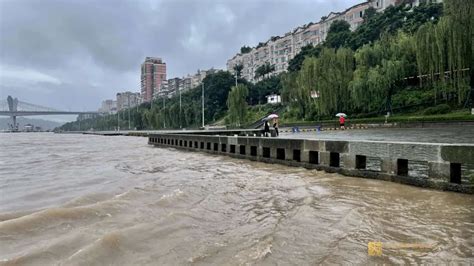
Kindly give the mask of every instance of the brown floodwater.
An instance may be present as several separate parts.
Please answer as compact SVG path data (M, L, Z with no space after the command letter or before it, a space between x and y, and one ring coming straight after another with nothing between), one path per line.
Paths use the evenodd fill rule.
M261 163L201 153L159 148L148 146L146 138L17 133L0 135L0 265L171 265L202 264L225 265L258 264L268 265L365 264L439 263L474 264L474 196L430 190L382 181L348 177L314 170ZM382 242L382 254L378 257L368 255L368 242Z

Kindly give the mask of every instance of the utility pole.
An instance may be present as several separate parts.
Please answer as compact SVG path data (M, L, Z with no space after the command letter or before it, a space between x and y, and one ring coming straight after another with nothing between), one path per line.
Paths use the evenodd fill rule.
M131 109L130 102L130 94L128 94L128 130L132 129L131 128L130 119L130 107Z
M182 118L181 120L182 112L182 103L181 94L181 90L182 89L178 88L179 92L179 118L180 130L182 127Z
M117 109L117 131L121 130L120 129L119 122L119 112Z
M238 79L237 74L237 70L235 73L235 85L237 88L238 83L237 85L237 77Z
M202 127L204 130L204 82L202 82Z

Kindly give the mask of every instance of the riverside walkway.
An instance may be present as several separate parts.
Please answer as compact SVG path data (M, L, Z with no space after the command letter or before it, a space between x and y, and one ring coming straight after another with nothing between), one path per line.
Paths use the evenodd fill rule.
M433 127L427 128L385 128L363 129L334 130L324 131L319 131L315 130L309 131L303 131L296 133L291 133L291 128L282 130L287 132L281 132L280 137L284 138L325 139L337 140L382 141L392 141L415 142L440 143L461 143L474 144L474 125L470 126Z

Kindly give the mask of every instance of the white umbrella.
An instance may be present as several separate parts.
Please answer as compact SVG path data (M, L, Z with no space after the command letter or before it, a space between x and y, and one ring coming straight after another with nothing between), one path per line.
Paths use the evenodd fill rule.
M342 117L341 116L345 117L348 116L344 113L339 113L334 116L338 117Z
M276 114L272 114L268 116L267 118L268 120L271 119L280 117Z

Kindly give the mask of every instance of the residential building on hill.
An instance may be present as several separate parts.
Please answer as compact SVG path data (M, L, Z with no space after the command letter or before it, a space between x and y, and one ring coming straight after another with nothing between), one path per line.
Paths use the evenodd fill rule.
M256 69L260 66L266 64L274 65L275 69L272 74L278 74L287 70L289 61L301 51L302 47L309 45L315 46L325 40L331 24L335 21L340 20L344 20L349 23L351 30L355 30L362 23L365 12L369 7L373 7L376 11L381 12L391 5L396 5L402 2L402 0L369 0L353 6L342 12L332 12L322 19L317 23L311 23L298 27L282 36L275 36L253 48L248 53L239 53L227 61L227 70L233 73L235 65L244 65L241 73L242 77L251 82L256 82L255 75ZM418 2L424 0L412 0Z
M187 91L200 85L206 76L215 73L219 70L212 68L207 70L197 70L197 73L193 75L188 74L187 76L180 78L176 77L162 82L161 90L155 92L153 97L166 97L170 98L178 94L180 91L183 92Z

